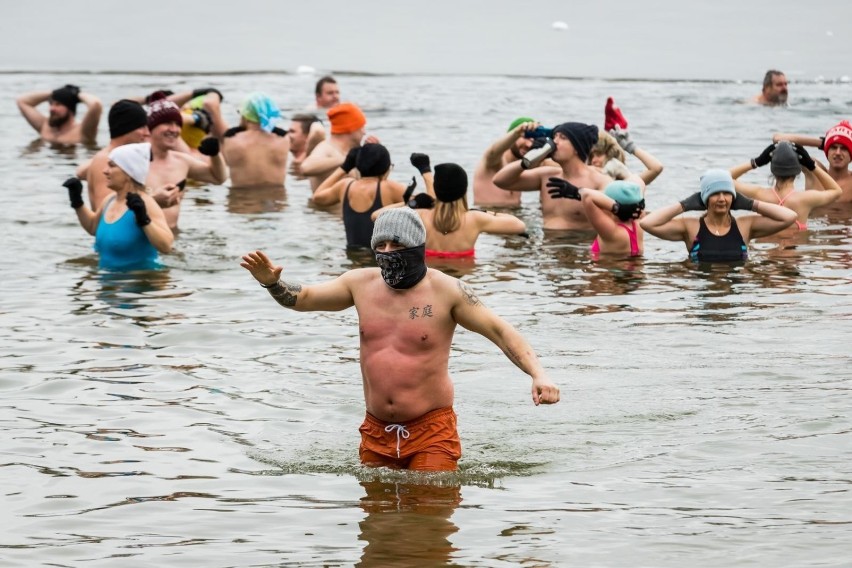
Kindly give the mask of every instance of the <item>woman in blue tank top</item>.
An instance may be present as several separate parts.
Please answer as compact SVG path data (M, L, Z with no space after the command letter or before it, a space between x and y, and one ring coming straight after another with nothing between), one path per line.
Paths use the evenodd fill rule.
M659 238L672 241L683 241L693 262L729 262L742 261L748 259L747 246L749 239L771 235L791 225L796 219L796 213L779 205L762 202L757 202L735 192L733 179L727 170L709 170L701 178L700 191L679 202L653 212L639 222L642 229ZM707 210L702 217L675 217L683 212ZM735 209L752 211L758 214L735 217L730 212Z
M159 253L170 253L174 238L161 208L151 196L147 194L144 183L148 173L151 152L149 143L123 145L111 150L105 174L108 187L116 194L106 199L97 211L93 211L82 201L82 185L79 179L71 178L65 182L71 202L81 225L88 233L95 236L95 249L99 254L99 263L102 268L123 270L159 268Z

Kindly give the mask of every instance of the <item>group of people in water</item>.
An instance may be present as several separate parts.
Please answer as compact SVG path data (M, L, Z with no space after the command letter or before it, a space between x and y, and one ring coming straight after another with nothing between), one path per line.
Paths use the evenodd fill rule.
M330 281L310 286L282 279L283 269L260 250L245 254L241 263L281 306L299 311L341 310L355 305L359 316L361 359L367 414L362 427L361 461L367 465L432 470L454 470L461 453L447 361L456 324L486 336L532 379L531 397L536 405L557 403L561 394L519 332L484 306L469 285L427 266L427 258L460 259L473 258L479 234L525 234L526 224L508 210L519 206L522 192L539 193L544 230L596 232L590 248L591 257L634 258L644 253L645 232L662 239L683 242L691 259L700 262L738 262L747 259L749 240L782 232L807 230L811 212L836 201L852 204L852 125L843 120L819 137L780 133L753 158L731 169L709 169L701 178L696 192L650 213L645 210L645 190L664 170L660 161L633 141L624 115L611 98L606 101L604 127L571 121L547 128L528 116L511 121L505 134L488 146L474 172L472 185L463 167L453 163L432 164L429 155L413 153L409 162L419 172L425 191L418 192L415 178L407 186L389 178L392 166L389 150L366 131L366 116L356 104L340 101L340 91L333 77L324 77L316 83L316 108L293 116L287 131L276 126L282 111L268 95L253 92L239 105L240 125L229 127L221 113L222 93L212 87L177 93L164 90L114 103L108 113L110 142L63 184L82 227L93 236L102 267L123 270L154 267L173 246L187 179L222 185L230 177L232 188L247 191L272 185L283 187L287 174L310 181L312 203L321 207L340 207L348 247L373 251L378 268L353 269ZM94 139L101 110L101 101L71 84L52 91L24 94L17 101L23 115L45 140L66 144ZM757 104L786 104L787 81L779 71L769 71ZM768 165L775 179L774 187L760 187L738 181L745 172ZM822 149L828 160L827 168L810 157L806 146ZM645 169L637 173L624 165L628 154L637 157ZM39 114L36 105L49 102L49 117ZM88 107L82 121L75 118L80 102ZM793 187L800 174L804 174L806 190ZM89 204L82 199L85 181Z

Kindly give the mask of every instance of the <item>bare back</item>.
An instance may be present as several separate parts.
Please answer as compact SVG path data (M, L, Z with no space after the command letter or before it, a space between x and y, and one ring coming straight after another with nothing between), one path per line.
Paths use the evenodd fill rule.
M497 207L518 208L521 203L521 192L504 190L496 186L493 182L493 177L502 167L516 159L508 149L498 161L489 162L487 155L482 158L477 165L474 173L473 186L474 204L483 207Z
M289 141L287 137L258 130L245 130L224 138L223 149L223 155L230 169L231 184L232 188L240 188L258 186L284 186L287 169L287 161L289 153Z

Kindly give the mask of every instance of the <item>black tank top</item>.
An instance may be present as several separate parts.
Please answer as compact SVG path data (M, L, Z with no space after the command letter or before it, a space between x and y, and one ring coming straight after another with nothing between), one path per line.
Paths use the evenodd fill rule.
M354 180L346 186L342 207L342 214L347 240L347 248L370 248L370 244L374 227L374 223L371 218L371 214L382 207L381 194L381 180L377 181L375 198L371 207L366 212L360 212L353 210L349 204L349 190Z
M748 256L747 248L735 220L731 215L731 227L727 234L719 236L713 234L706 225L704 217L699 218L699 229L690 252L690 258L697 262L731 262L747 260Z

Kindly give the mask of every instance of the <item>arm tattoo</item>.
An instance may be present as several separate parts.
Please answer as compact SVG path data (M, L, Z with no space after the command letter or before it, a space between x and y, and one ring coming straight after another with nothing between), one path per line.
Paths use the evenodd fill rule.
M269 291L273 298L281 305L285 307L291 307L295 306L299 294L302 290L302 286L299 284L291 284L283 282L280 279L276 284L268 288Z
M507 346L504 352L511 362L515 364L515 365L523 370L525 370L522 364L520 357L515 352L512 348Z
M466 303L469 305L474 306L482 305L482 304L478 297L472 289L462 281L458 279L458 286Z

